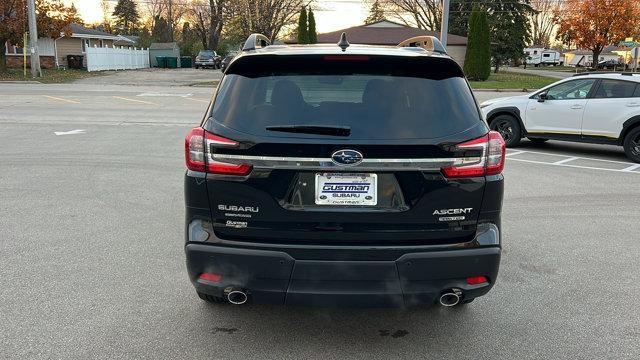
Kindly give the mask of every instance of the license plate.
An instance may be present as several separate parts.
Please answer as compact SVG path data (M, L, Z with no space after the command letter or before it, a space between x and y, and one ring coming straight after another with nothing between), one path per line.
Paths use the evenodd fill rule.
M373 206L377 204L377 174L365 173L316 173L315 180L315 204L320 205L366 206Z

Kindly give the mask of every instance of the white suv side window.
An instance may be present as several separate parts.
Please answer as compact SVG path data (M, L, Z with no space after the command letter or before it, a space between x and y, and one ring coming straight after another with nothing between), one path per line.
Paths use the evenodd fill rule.
M549 88L546 92L548 100L566 100L585 99L589 93L592 87L595 82L595 79L581 79L577 80L573 80L565 82Z
M595 94L594 98L627 98L634 97L634 92L636 91L637 83L629 81L611 80L607 79L603 79L600 84Z

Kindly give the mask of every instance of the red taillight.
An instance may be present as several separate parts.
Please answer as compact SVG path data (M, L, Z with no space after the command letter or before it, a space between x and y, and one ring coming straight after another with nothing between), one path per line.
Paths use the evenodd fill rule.
M501 173L504 167L506 150L505 142L499 133L495 131L490 131L487 135L456 145L456 150L475 150L482 155L457 158L455 164L448 167L442 168L443 174L447 177L453 178L492 175Z
M489 282L488 281L487 277L483 276L474 276L472 277L467 277L466 280L467 284L471 285L475 285L485 283Z
M190 170L202 172L206 172L204 141L204 129L200 128L194 128L190 130L185 139L185 159L187 168Z
M232 164L215 161L212 156L211 147L235 147L239 145L238 142L216 135L207 132L203 129L199 127L190 130L185 139L185 157L186 165L189 170L218 174L244 176L249 174L252 170L252 166L248 164Z
M218 282L222 279L222 275L218 274L207 273L203 273L199 276L199 280L203 280L213 282Z
M500 133L496 131L490 131L488 135L489 139L487 159L486 174L489 175L499 174L503 171L505 163L506 153L506 146L505 142Z

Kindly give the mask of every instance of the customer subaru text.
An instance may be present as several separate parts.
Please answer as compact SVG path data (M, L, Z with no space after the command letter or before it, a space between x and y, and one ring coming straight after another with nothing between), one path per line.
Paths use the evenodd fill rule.
M266 37L256 34L250 36L241 52L229 64L200 126L190 130L185 140L186 263L189 277L201 299L211 302L253 303L323 306L395 307L438 303L444 306L466 304L487 293L496 282L501 252L500 222L502 205L505 144L499 133L489 130L459 65L446 54L436 38L426 37L418 42L432 44L433 48L350 45L344 33L338 45L271 46Z

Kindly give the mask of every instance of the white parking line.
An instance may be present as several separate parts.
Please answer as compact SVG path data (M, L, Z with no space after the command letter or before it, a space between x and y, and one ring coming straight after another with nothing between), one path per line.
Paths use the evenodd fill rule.
M79 129L75 129L77 130L65 131L57 131L53 133L58 136L64 135L68 135L83 134L85 133L85 130Z
M158 105L158 104L151 102L139 100L126 98L127 97L113 96L113 98L114 98L131 102L134 102L147 104L154 105Z
M557 165L566 163L572 161L580 159L579 157L571 157L569 158L557 161L551 164Z
M527 152L525 151L513 151L515 152L510 152L505 155L507 156L513 156Z
M152 93L149 92L145 93L141 93L135 96L142 97L189 97L193 95L191 93L183 94L162 93Z
M628 171L623 170L625 169L613 169L593 167L588 166L584 166L565 164L558 164L539 161L519 159L510 158L509 161L518 161L522 162L539 164L555 166L564 167L578 168L583 169L597 170L628 173L633 173L640 174L640 172Z
M628 171L630 172L636 169L640 168L640 164L634 164L636 165L632 165L626 168L622 169L622 171Z
M540 152L537 151L521 150L523 154L524 153L535 154L551 156L566 157L572 157L574 156L554 153ZM620 161L595 158L587 157L579 157L579 159L598 161L613 163L616 163L633 165L634 163Z
M197 99L195 98L187 97L184 99L194 101L200 102L207 103L211 102L208 100Z
M608 171L640 174L640 171L633 171L640 168L640 164L638 164L613 160L608 160L595 158L571 156L559 154L524 150L519 150L508 153L509 161L516 161L528 163L557 166L583 169ZM595 166L572 165L568 163L577 160L582 160L595 161L612 164L628 165L626 167L619 169L604 168ZM513 157L521 154L529 154L561 157L565 159L554 161L542 161L526 159L521 159Z

